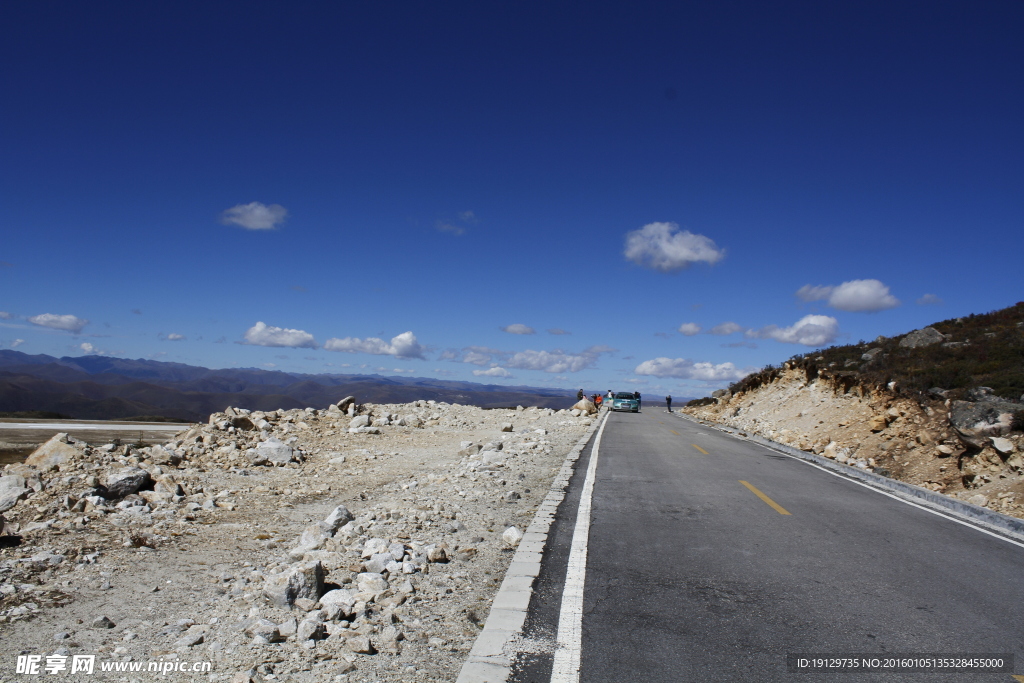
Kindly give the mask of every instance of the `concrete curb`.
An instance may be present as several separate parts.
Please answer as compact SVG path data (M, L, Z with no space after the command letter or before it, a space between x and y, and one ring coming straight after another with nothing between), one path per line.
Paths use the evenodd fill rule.
M842 464L827 458L766 439L737 428L703 421L682 413L672 413L681 418L700 423L741 439L757 443L777 452L809 462L909 501L985 528L986 530L1019 542L1024 542L1024 520L1012 517L935 492L930 490ZM748 436L740 436L741 431Z
M533 591L533 584L539 573L549 531L559 506L566 494L575 463L593 435L608 414L599 417L568 453L545 498L540 505L531 523L525 531L503 581L494 599L487 619L460 671L457 683L505 683L511 671L511 660L505 649L510 639L522 632Z

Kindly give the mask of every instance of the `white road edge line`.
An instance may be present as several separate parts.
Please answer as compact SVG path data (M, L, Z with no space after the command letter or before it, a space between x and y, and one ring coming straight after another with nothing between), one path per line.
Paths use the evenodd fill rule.
M909 500L901 496L885 491L878 487L858 481L839 472L834 471L810 461L764 445L742 439L752 445L757 446L792 459L803 464L813 467L847 482L855 484L874 492L891 498L905 504L944 518L1019 547L1024 548L1024 544L1006 536L988 530L983 527L969 521L964 520L952 515ZM710 428L733 438L739 438L729 432L710 426ZM687 416L686 419L692 419Z
M984 528L972 523L905 499L901 497L847 477L816 464L785 453L780 454L811 466L836 477L855 484L908 505L971 528L999 539L1018 546L1024 549L1024 543L1020 542L992 532Z
M583 596L586 573L591 506L601 439L611 413L605 415L593 446L577 512L558 621L558 627L551 679L552 683L575 683L579 681L582 643Z

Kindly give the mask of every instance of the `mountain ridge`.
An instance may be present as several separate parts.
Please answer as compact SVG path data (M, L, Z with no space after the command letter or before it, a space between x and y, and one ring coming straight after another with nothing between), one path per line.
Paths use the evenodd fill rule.
M313 407L324 408L346 395L357 395L359 402L398 403L424 399L476 405L483 407L504 407L522 404L561 408L572 404L573 392L522 385L508 386L429 378L355 374L311 374L249 368L214 369L171 362L91 356L59 358L43 354L31 355L12 350L0 350L0 411L52 411L83 419L116 419L139 415L156 415L200 421L230 405L261 410Z

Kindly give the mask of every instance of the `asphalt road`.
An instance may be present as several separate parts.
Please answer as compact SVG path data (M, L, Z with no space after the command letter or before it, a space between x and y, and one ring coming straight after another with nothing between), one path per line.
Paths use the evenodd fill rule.
M1018 674L1024 673L1024 548L904 503L770 450L666 413L663 407L647 406L641 414L612 414L601 443L593 497L583 608L581 681L712 681L1015 681L1009 673L793 673L786 667L788 654L1013 653ZM527 637L549 640L557 625L557 584L564 576L565 547L571 538L573 509L589 455L580 459L563 512L567 519L552 537L527 625ZM550 677L550 659L542 654L520 667L512 680L538 682Z

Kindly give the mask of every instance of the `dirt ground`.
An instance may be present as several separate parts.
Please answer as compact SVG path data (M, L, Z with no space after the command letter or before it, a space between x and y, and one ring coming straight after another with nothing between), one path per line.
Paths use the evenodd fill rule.
M0 548L0 682L24 680L16 671L18 656L66 657L69 669L73 655L96 655L94 677L100 680L154 680L403 681L453 681L483 622L515 548L501 536L509 527L526 528L566 454L591 424L591 418L543 409L485 410L472 407L421 402L404 405L368 405L344 411L293 411L233 417L260 425L248 430L223 429L233 419L222 415L177 435L164 450L87 449L76 443L81 455L41 475L41 488L3 514L22 542ZM382 539L411 560L384 576L386 588L362 595L354 615L329 615L314 601L279 607L263 595L272 578L317 561L323 568L327 590L365 585L370 539ZM88 498L84 490L123 467L144 468L156 483L119 501ZM300 538L340 504L356 519L309 551L292 552ZM254 465L251 448L273 437L292 444L298 461L278 466ZM209 674L146 672L151 662L172 666L209 662ZM378 426L351 433L352 419L362 417ZM267 622L278 627L270 641L258 635ZM13 465L4 474L26 473L23 465ZM53 677L81 678L64 670ZM102 665L130 670L101 672ZM132 662L144 669L132 674Z

